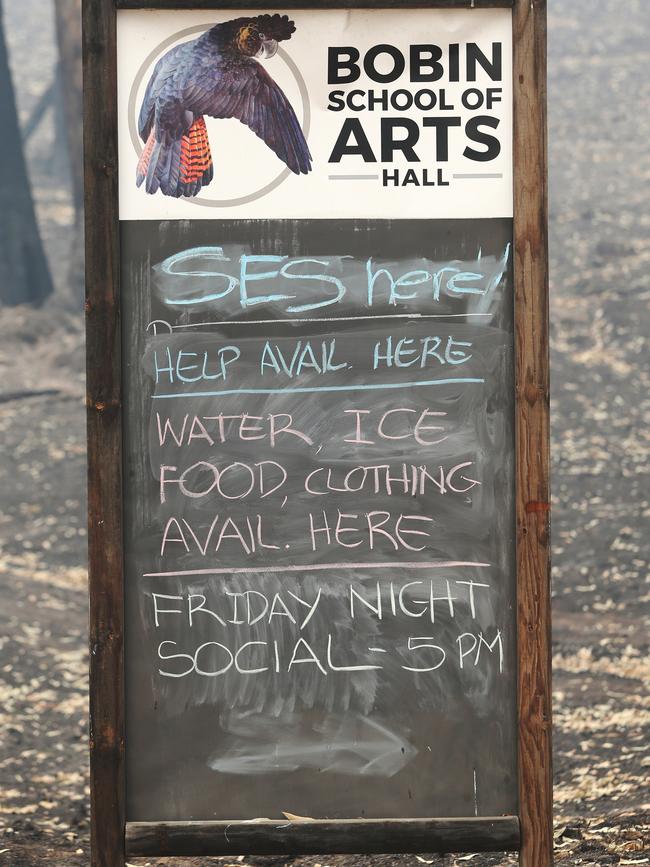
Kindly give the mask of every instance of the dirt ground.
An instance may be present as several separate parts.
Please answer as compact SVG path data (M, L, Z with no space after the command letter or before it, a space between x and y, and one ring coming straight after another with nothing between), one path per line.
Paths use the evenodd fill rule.
M650 56L647 0L550 1L550 88L553 453L555 839L557 865L650 865L650 732L648 586L650 495L650 198ZM66 307L65 275L72 211L64 188L47 174L47 164L36 150L31 156L42 228L60 289L58 297L41 311L3 310L0 319L0 717L0 863L16 867L88 864L85 439L82 318L78 309ZM506 855L338 857L291 859L218 859L223 865L330 865L513 865L517 860ZM38 0L23 0L24 16L36 15ZM211 859L177 859L178 867L211 863ZM20 48L21 31L12 44Z

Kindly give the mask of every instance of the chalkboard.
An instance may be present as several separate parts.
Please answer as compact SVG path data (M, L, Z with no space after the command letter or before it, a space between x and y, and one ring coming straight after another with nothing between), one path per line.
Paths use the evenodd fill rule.
M292 11L202 2L177 10L165 1L88 0L85 15L92 857L95 866L124 867L126 856L519 850L521 867L547 867L552 862L550 744L548 534L548 341L544 113L544 2L460 2L347 4L347 11L312 2Z
M517 807L515 679L511 220L480 221L280 222L123 223L124 340L127 705L127 818L135 821L280 817L286 812L320 818L514 815ZM240 288L213 300L246 268L249 307L242 309Z

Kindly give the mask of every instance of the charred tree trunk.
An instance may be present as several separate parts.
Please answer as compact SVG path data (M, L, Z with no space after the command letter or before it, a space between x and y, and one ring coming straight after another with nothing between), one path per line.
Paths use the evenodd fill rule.
M75 301L81 301L83 294L83 174L82 117L82 71L81 0L55 0L56 28L60 62L60 80L62 84L62 119L65 130L70 171L71 189L75 211L75 225L70 257L69 279L71 292Z
M27 304L40 305L53 290L52 282L37 223L24 154L4 34L4 18L0 0L0 129L2 133L2 144L0 148L0 304L8 305Z

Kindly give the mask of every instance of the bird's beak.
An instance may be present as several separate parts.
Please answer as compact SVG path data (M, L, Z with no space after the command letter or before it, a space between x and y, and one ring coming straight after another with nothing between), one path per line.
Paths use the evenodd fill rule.
M262 44L257 54L257 58L266 59L273 57L276 53L278 49L278 42L274 39L270 38L268 39L263 39Z

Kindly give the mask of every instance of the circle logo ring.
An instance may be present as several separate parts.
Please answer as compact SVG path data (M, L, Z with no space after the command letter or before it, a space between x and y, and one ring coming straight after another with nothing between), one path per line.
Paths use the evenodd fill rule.
M128 102L128 124L130 138L138 159L142 153L143 147L138 134L136 122L137 110L136 104L137 96L146 72L163 51L177 43L180 38L206 31L206 25L197 25L177 32L160 43L149 53L139 68L131 86ZM192 204L208 207L232 207L247 204L265 196L280 185L291 173L290 168L284 168L277 176L266 185L247 195L229 199L188 199ZM299 88L302 103L303 125L304 139L308 139L311 120L309 96L306 84L300 70L285 50L279 47L276 56L282 59L293 75Z

